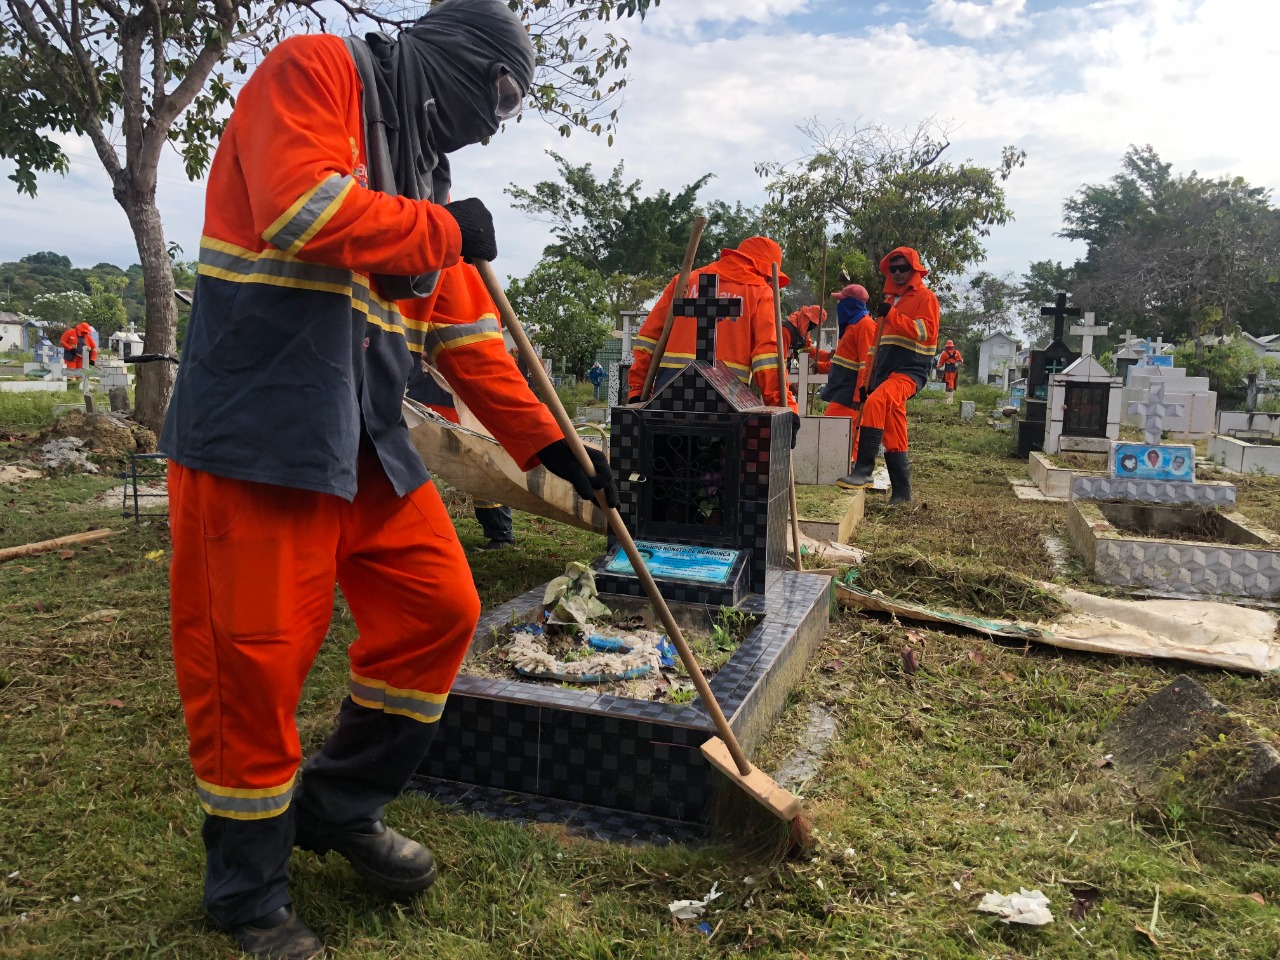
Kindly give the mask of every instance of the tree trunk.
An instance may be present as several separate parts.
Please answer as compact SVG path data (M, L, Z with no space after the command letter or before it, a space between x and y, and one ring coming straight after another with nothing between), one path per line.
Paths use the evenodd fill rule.
M131 191L117 198L126 212L134 234L143 273L146 316L143 353L177 356L176 331L177 314L171 261L167 251L160 214L153 193L142 195ZM174 386L175 366L168 361L155 361L136 365L135 419L159 434Z

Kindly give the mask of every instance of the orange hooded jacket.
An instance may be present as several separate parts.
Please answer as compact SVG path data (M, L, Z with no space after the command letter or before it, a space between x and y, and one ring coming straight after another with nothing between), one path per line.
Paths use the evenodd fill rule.
M770 285L771 263L781 263L781 248L767 237L750 237L735 249L723 249L719 260L690 273L686 296L696 296L698 277L707 272L719 275L719 296L739 296L744 300L741 317L720 319L716 329L716 355L742 382L754 385L768 405L783 406L777 370L778 352L772 290ZM677 276L670 281L636 335L628 384L630 402L638 401L674 292ZM696 319L691 317L673 317L673 328L655 382L655 392L695 359ZM788 390L786 405L798 413L798 406ZM786 286L790 279L780 273L780 286Z
M885 277L884 298L892 307L883 319L883 329L868 389L873 390L893 373L900 373L914 380L918 390L928 378L937 347L940 313L937 297L924 284L923 279L927 272L914 248L902 246L896 248L883 258L878 268ZM907 281L899 286L888 271L889 261L896 255L903 256L914 269Z
M809 334L812 329L821 325L827 317L827 312L818 305L808 305L792 313L782 324L785 343L785 353L788 357L799 351L809 349L811 345Z
M80 347L81 338L88 351L88 359L90 363L96 363L97 351L97 345L92 333L92 327L87 323L83 322L65 331L60 339L60 343L64 350L64 364L69 369L82 369L85 357Z
M276 46L244 85L210 168L195 301L160 449L183 466L236 479L307 489L354 499L357 483L357 455L363 438L371 442L398 496L424 484L429 476L400 415L406 380L423 353L432 359L471 409L523 469L537 464L537 451L562 436L553 418L529 388L506 349L495 309L475 268L460 261L461 235L456 221L443 206L369 189L361 81L343 38L327 34L292 36ZM430 297L411 301L391 301L381 294L373 275L411 276L437 270L440 278Z

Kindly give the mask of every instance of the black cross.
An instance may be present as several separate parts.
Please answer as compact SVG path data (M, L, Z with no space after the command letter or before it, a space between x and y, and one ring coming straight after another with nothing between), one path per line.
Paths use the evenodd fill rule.
M717 297L718 275L712 272L698 275L698 296L675 298L672 302L672 316L697 318L697 329L695 355L696 361L711 367L715 362L715 336L716 324L720 318L736 318L742 316L742 297Z
M1058 292L1054 306L1044 306L1041 310L1041 316L1054 316L1054 341L1061 341L1063 337L1065 320L1067 317L1078 318L1082 316L1081 308L1066 308L1067 295L1062 292Z

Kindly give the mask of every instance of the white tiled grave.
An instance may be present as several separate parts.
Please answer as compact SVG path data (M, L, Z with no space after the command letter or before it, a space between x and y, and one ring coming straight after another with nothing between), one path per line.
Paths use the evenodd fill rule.
M1123 380L1112 376L1094 357L1085 355L1076 360L1065 369L1049 378L1046 434L1044 448L1049 453L1083 452L1107 453L1110 441L1118 440L1122 405ZM1104 437L1072 435L1065 425L1067 413L1067 395L1070 387L1076 384L1109 384L1107 400L1107 414Z
M1130 412L1130 403L1147 401L1153 380L1164 384L1164 403L1183 405L1182 414L1166 417L1163 428L1178 439L1207 439L1213 434L1216 415L1217 394L1209 389L1208 378L1187 376L1184 367L1149 367L1140 365L1129 369L1127 385L1123 389L1121 423L1127 425L1142 426L1144 421L1140 413Z

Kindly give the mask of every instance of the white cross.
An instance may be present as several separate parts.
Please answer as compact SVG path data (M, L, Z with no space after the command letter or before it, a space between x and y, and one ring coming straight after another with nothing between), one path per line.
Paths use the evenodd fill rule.
M1091 312L1085 312L1083 325L1073 325L1069 331L1072 335L1079 335L1083 337L1082 348L1082 356L1093 356L1092 351L1093 340L1095 336L1104 337L1108 334L1110 327L1106 325L1094 325L1095 314Z
M1186 405L1179 403L1166 403L1163 398L1165 385L1162 380L1153 380L1149 385L1148 399L1144 401L1129 401L1127 413L1140 415L1144 422L1144 439L1148 445L1157 445L1161 442L1164 416L1182 416Z

